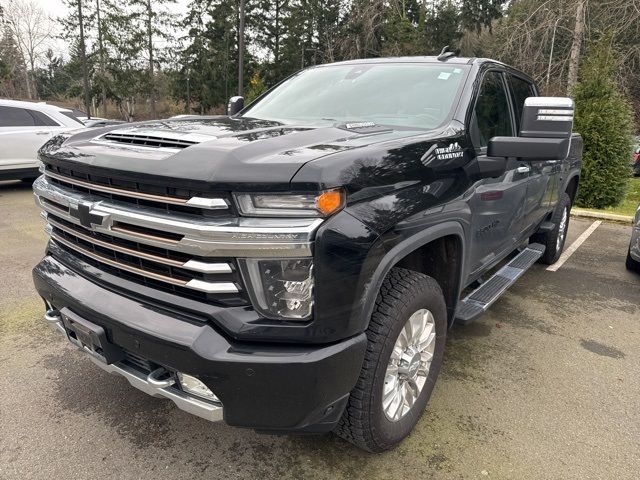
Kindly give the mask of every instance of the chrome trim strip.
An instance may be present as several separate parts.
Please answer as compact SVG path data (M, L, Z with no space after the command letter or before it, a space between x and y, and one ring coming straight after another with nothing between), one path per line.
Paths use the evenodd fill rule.
M190 260L182 265L182 268L203 273L221 274L226 273L232 273L232 267L227 263L210 263L202 262L195 260Z
M188 281L184 280L180 280L121 263L97 254L66 240L52 232L50 237L55 241L64 245L84 255L97 261L126 271L167 283L207 293L237 293L240 289L232 282L206 282L194 279Z
M186 283L186 287L196 290L201 291L208 293L214 293L218 294L223 293L235 293L239 291L238 287L232 282L207 282L200 280L196 279L192 279Z
M194 260L190 260L183 262L143 252L100 240L68 228L52 219L47 217L46 219L49 224L67 233L75 236L93 244L129 255L136 256L152 261L163 264L203 273L231 273L233 268L227 263L207 263Z
M151 396L165 398L172 401L178 408L189 413L204 419L215 422L223 420L223 406L208 402L203 401L188 395L172 386L163 388L156 387L150 384L143 373L139 372L123 363L107 364L89 354L89 359L100 368L109 373L122 376L134 387Z
M268 218L228 217L217 219L202 219L188 220L180 216L161 215L138 207L129 207L94 196L66 190L50 183L42 176L35 181L33 186L37 205L42 209L79 226L79 220L67 212L58 208L55 209L41 199L46 198L67 208L71 205L90 204L91 213L103 216L102 225L92 225L91 230L109 235L202 257L303 257L312 255L313 239L315 232L324 220L320 218L306 218L302 219L286 218ZM116 222L126 223L142 227L179 234L185 236L179 241L150 236L113 227Z
M227 209L228 205L224 199L216 198L192 197L185 204L189 206L202 208L209 209Z
M193 197L189 200L174 197L150 194L123 189L115 187L109 187L82 180L69 177L48 171L45 171L45 176L70 184L102 192L109 193L161 203L165 203L191 206L215 210L216 209L228 209L228 204L223 198L213 198Z
M174 239L166 238L144 233L131 230L121 226L117 225L110 228L111 232L120 232L126 235L125 239L126 238L133 237L131 238L146 239L151 240L155 242L172 245L176 245L180 242Z

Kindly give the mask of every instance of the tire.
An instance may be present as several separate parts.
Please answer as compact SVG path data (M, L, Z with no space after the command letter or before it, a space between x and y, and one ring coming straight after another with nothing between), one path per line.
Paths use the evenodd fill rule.
M545 251L538 261L543 264L550 265L556 262L564 249L566 238L566 234L569 227L571 204L571 200L568 194L564 193L557 204L550 221L555 225L552 231L534 234L530 239L530 243L539 243L545 245Z
M632 258L631 255L630 251L628 251L625 264L627 270L635 272L640 273L640 262L637 261Z
M416 272L400 268L393 268L386 278L379 292L367 332L368 344L362 369L356 385L352 391L342 417L334 431L337 435L361 448L370 452L382 452L395 446L408 436L420 418L432 392L441 367L447 328L447 312L443 294L437 282L432 278ZM395 341L401 342L400 333L406 338L405 326L410 318L415 318L417 322L429 325L420 338L431 338L430 331L435 331L435 336L427 349L432 351L431 363L428 369L422 362L428 355L416 353L414 357L423 369L416 367L413 361L406 363L396 359L399 351ZM410 406L401 406L398 419L391 419L390 415L398 414L397 403L388 400L403 389L393 389L392 385L405 386L407 392L416 392L408 384L416 386L420 382L424 383ZM389 377L387 368L393 353L395 362L403 366L404 370L414 372ZM412 350L408 346L403 355L410 358ZM383 405L384 388L389 392ZM395 378L398 382L390 382L388 378Z

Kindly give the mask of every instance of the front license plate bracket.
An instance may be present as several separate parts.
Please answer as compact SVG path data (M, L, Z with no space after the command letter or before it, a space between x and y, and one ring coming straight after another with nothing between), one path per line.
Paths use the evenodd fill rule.
M115 363L125 358L124 350L109 342L106 335L104 328L83 318L66 308L62 308L60 312L68 340L79 348L97 358L103 362L108 364Z

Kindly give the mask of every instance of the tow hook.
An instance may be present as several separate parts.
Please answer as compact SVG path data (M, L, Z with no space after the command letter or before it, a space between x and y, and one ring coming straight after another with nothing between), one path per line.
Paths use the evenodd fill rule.
M174 385L176 381L174 376L169 371L162 367L160 367L152 371L147 377L147 382L151 385L157 388L166 388ZM168 375L168 377L162 378Z

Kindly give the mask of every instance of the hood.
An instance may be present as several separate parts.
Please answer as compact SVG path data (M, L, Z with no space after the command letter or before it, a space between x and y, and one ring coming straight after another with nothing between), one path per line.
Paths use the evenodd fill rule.
M114 126L86 131L71 136L54 138L40 150L42 159L77 171L125 178L129 180L146 179L170 184L174 181L189 185L202 183L223 185L224 189L286 189L290 180L305 163L340 152L362 148L377 143L396 140L419 134L425 130L382 127L367 123L320 126L289 125L263 120L219 116L215 117L185 117L167 120Z

